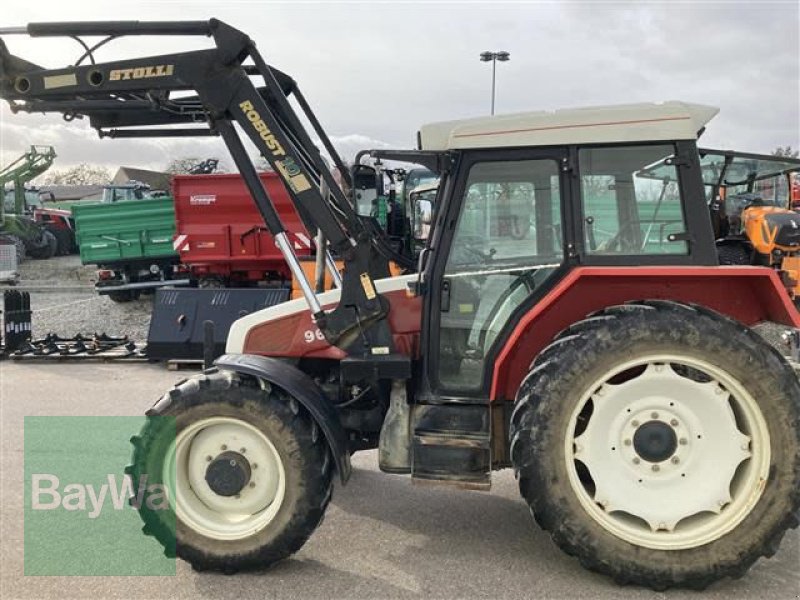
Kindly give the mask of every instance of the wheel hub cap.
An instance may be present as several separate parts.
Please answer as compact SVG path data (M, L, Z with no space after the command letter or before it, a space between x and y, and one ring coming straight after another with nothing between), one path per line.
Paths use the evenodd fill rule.
M655 356L629 362L610 372L590 388L573 417L574 434L568 440L567 459L571 466L570 480L583 506L600 524L619 537L644 547L674 549L693 547L707 543L732 529L748 513L762 492L769 470L769 438L755 401L737 381L708 363L681 357Z
M658 463L666 460L673 456L678 445L678 439L673 429L667 424L661 421L653 420L640 426L636 431L633 437L633 446L638 456L647 461L653 463Z
M269 524L278 512L285 496L286 477L281 458L276 448L264 433L249 423L232 417L210 417L196 422L177 433L172 455L165 463L165 481L170 471L174 472L176 517L192 530L214 539L233 540L249 537Z
M205 479L212 491L221 496L229 497L238 494L249 483L251 475L251 466L245 457L236 452L224 452L211 462L206 470Z

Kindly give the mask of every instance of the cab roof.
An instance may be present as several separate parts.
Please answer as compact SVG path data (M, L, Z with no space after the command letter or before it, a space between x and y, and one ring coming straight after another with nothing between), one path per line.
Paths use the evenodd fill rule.
M428 124L423 126L419 133L420 149L438 151L453 149L539 146L696 139L700 131L719 111L717 107L674 101L659 103L647 103L520 113Z

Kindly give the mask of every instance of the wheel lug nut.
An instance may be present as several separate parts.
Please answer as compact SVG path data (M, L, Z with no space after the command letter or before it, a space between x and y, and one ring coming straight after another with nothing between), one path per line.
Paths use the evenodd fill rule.
M686 438L680 438L679 440L679 444L682 445L686 445L688 442Z
M672 419L670 422L671 426L676 427L677 427L679 423L678 423L677 419Z
M255 482L250 481L249 486L250 488L254 488L255 486Z
M638 457L634 457L633 459L633 463L638 465L641 462L639 458Z
M252 469L256 469L258 467L257 463L252 463L252 466L251 464Z
M659 415L658 413L654 411L654 412L651 413L651 418L654 419L658 419Z
M226 451L228 447L226 447L228 446L224 444L220 446L222 451Z
M208 455L206 458L207 463L208 462L212 461L212 456Z
M624 445L626 446L630 446L632 443L630 439L625 439L624 441Z
M246 453L246 448L242 447L240 450L241 455L242 454Z
M656 464L655 464L651 466L652 471L656 472L660 471L660 466Z
M633 420L631 423L632 427L638 427L639 425L639 421L637 420Z
M677 456L673 456L671 459L672 464L679 464L680 462L680 458Z

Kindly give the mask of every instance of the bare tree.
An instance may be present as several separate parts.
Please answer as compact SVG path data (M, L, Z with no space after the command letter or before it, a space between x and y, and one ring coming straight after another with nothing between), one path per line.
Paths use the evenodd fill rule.
M82 163L71 168L60 170L49 171L44 177L42 182L47 185L79 185L108 184L111 179L111 173L104 167Z
M773 150L772 155L780 157L795 158L800 157L800 150L793 150L790 144L784 147L780 146Z
M259 154L252 156L252 160L257 170L257 171L268 172L272 172L273 170L270 164L264 157Z
M165 172L174 175L190 174L199 165L205 162L205 160L197 157L184 157L172 159L165 170ZM215 172L220 173L226 173L227 169L223 162L218 162L215 169Z

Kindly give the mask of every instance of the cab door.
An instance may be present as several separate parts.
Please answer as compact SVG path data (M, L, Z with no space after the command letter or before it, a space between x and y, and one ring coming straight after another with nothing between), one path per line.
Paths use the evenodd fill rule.
M572 218L568 216L570 188L568 151L557 149L468 152L463 155L437 233L435 258L427 270L428 289L423 344L428 397L435 402L457 401L487 404L493 359L504 333L530 305L556 282L565 273L567 252L574 254Z

